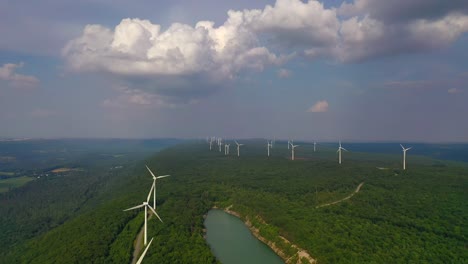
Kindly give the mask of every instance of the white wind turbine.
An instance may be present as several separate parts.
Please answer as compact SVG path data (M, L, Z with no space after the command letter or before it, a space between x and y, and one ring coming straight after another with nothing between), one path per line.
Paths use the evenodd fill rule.
M294 160L295 158L294 154L296 153L294 152L295 148L299 146L300 145L295 145L291 144L292 156L292 158L290 159Z
M147 246L140 257L136 263L137 264L141 264L145 255L151 244L153 240L153 238L152 238Z
M405 149L401 143L400 145L403 151L403 170L406 170L406 151L410 150L413 147L406 148Z
M221 152L222 144L223 146L222 140L220 137L218 142L220 143L218 143L219 147L219 152Z
M163 222L162 220L153 208L148 203L152 193L154 185L153 185L147 197L147 200L140 205L123 210L123 211L127 211L137 209L143 207L145 208L145 215L144 213L145 218L144 227L144 245L148 244L147 243L147 222L148 214L147 209L149 208L151 212L153 212L158 218L161 222Z
M316 152L316 142L314 142L314 152Z
M339 154L339 164L341 164L341 157L342 153L341 155L342 150L348 151L346 149L341 146L341 141L339 141L339 147L337 151Z
M270 148L274 147L273 146L272 141L268 141L267 139L267 145L268 155L269 158L270 154Z
M209 145L211 151L212 149L213 138L211 138L209 142Z
M229 150L230 144L226 144L224 145L225 147L225 155L229 155Z
M240 155L240 146L243 146L245 144L239 144L236 140L235 142L237 146L237 150L238 158Z
M153 208L156 209L156 180L162 178L169 177L170 175L155 176L153 172L151 171L147 165L145 165L148 170L152 176L153 178L153 186L152 188L154 192L153 199Z

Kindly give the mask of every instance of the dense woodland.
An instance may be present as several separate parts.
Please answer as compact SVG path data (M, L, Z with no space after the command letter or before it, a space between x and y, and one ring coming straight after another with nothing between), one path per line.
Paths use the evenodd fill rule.
M336 150L328 146L319 146L317 154L313 152L312 145L302 144L296 151L297 160L291 162L285 142L278 142L272 150L272 157L266 157L266 143L252 140L241 148L241 157L235 157L232 145L230 157L214 150L210 151L207 143L202 141L180 144L166 149L144 160L131 159L119 160L125 166L119 170L109 170L112 159L105 162L91 161L79 165L87 170L59 177L36 180L0 195L0 263L129 263L132 258L134 240L143 223L143 211L121 211L145 201L152 181L143 164L148 164L157 174L169 174L173 176L158 181L158 212L165 223L150 219L149 231L154 240L143 263L216 263L215 259L203 237L203 217L213 206L226 207L232 205L232 209L254 222L264 237L280 243L279 236L283 236L307 251L321 263L466 263L468 259L467 245L468 193L468 167L466 163L435 160L426 157L408 154L408 171L401 171L401 155L372 153L344 152L342 166L336 163ZM338 200L352 193L360 182L364 182L361 191L348 200L335 205L318 208L315 206Z

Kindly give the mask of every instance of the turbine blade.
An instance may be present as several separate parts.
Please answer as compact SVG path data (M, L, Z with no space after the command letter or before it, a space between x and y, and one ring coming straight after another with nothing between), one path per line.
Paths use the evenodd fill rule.
M152 207L148 204L149 205L147 205L152 212L156 215L159 220L163 223L162 219L160 217Z
M348 152L349 151L344 148L341 148L344 150Z
M153 177L154 179L156 176L154 174L147 165L145 165L147 169Z
M406 151L412 149L412 147L410 147L406 149Z
M129 208L122 211L127 211L137 209L142 207L146 205L142 204L131 208Z
M155 181L153 181L153 183L148 195L147 198L146 202L149 202L150 198L154 188L155 188Z
M401 143L400 145L403 150L405 149Z
M158 179L168 177L172 175L163 175L161 176L155 177Z
M145 249L142 254L138 260L136 264L141 264L142 261L145 255L151 244L153 240L153 238L152 238Z

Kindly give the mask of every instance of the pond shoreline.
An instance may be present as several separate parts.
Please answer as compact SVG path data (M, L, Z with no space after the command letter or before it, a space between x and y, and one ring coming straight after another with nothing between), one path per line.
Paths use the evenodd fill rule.
M248 228L254 237L255 237L274 251L276 255L277 255L287 264L296 264L305 263L301 261L303 260L307 261L306 263L316 264L318 262L312 258L308 252L302 249L295 245L285 238L279 235L279 237L284 243L293 248L297 250L296 254L290 255L287 254L275 244L275 242L269 240L260 235L260 230L256 228L248 218L248 217L243 218L238 212L231 210L232 205L225 208L220 208L216 206L213 206L212 209L223 210L223 211L240 219ZM204 236L206 240L206 230L204 230ZM294 261L296 256L297 254L297 261ZM264 222L263 220L260 221Z

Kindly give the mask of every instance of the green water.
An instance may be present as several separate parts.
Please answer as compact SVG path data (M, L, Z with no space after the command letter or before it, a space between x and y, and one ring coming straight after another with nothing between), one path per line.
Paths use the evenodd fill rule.
M267 246L252 235L250 231L240 219L224 212L225 211L213 209L209 211L205 221L205 226L207 230L206 239L211 248L212 251L221 263L226 264L284 264L284 261L278 256Z

